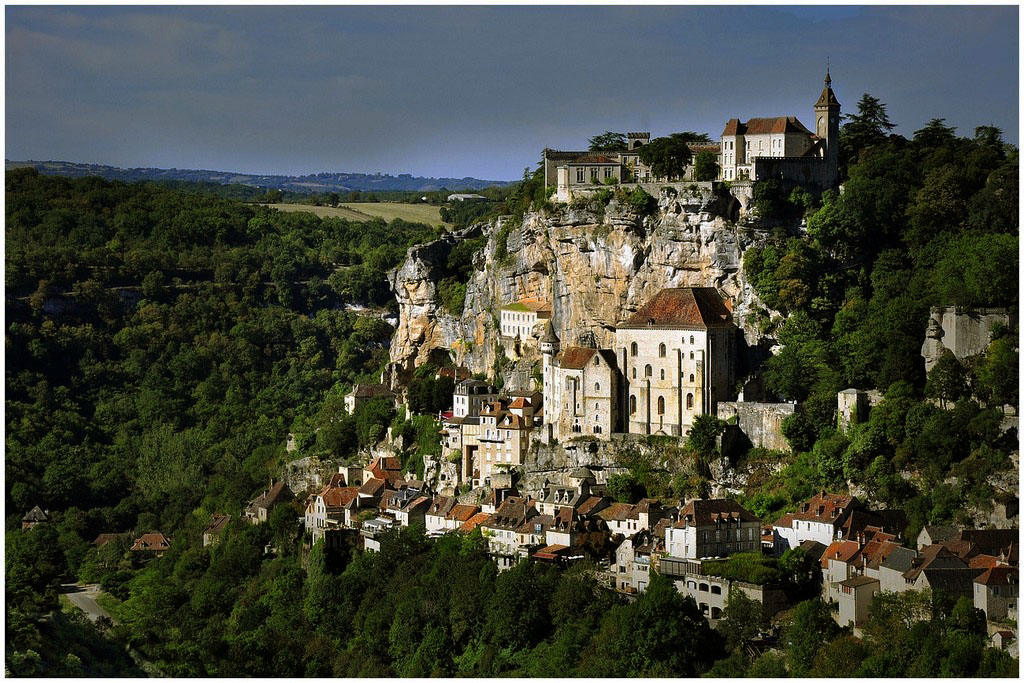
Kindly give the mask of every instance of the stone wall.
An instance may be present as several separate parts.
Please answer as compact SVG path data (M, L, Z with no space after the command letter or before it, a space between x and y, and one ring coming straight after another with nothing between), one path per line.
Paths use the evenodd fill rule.
M782 421L795 412L796 404L788 403L739 402L719 402L718 407L718 418L726 420L736 417L736 425L750 441L753 446L775 450L789 451L790 447L781 430Z
M925 370L929 371L948 347L959 361L985 351L991 338L991 329L997 322L1012 328L1017 324L1017 313L1004 308L988 308L959 310L954 307L933 307L921 353L925 360Z

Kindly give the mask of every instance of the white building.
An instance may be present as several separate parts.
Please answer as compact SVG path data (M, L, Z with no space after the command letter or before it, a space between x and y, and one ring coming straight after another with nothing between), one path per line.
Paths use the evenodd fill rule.
M500 325L501 335L508 338L518 338L524 341L532 341L535 337L537 323L551 320L551 308L547 303L532 299L522 299L520 301L502 306L500 310Z
M677 523L666 528L666 551L670 557L685 559L694 559L714 557L724 557L737 552L751 552L760 550L760 523L757 517L734 501L725 499L693 500L680 510Z

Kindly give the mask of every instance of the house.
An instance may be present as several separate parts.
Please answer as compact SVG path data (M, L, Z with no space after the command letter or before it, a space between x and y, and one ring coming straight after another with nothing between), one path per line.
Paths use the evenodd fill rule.
M143 553L152 553L152 556L161 557L170 547L170 540L161 533L157 532L146 533L136 539L130 549L132 552Z
M472 467L474 486L489 486L493 475L507 471L512 467L524 464L529 447L530 435L533 425L532 407L524 398L519 398L512 402L502 399L494 400L483 407L479 415L480 429L477 439L478 447Z
M930 545L943 543L953 538L958 534L958 530L954 527L947 526L925 525L920 531L916 540L916 545L918 550Z
M614 586L616 590L630 594L636 594L644 591L649 583L652 569L652 554L659 549L658 539L651 530L643 529L636 532L631 536L623 538L616 549L615 554L615 561L611 568L614 579Z
M531 500L520 496L510 496L502 501L495 512L484 522L479 525L488 541L489 553L497 561L499 572L509 568L519 559L519 529L531 518L536 517L538 513Z
M105 548L109 543L119 541L123 539L129 539L133 541L130 532L124 532L120 533L103 533L99 534L92 544L98 548Z
M35 526L49 522L49 514L37 505L28 512L22 517L22 529L27 530L35 527Z
M572 548L586 546L592 548L600 548L609 537L607 524L599 518L583 518L573 507L560 507L553 517L553 521L546 531L546 542L550 545L562 545Z
M988 621L994 621L1017 620L1019 591L1018 584L1018 567L996 566L987 569L973 580L973 603L975 607L984 611Z
M998 630L991 634L992 647L998 649L1007 651L1014 659L1018 658L1018 651L1017 638L1013 631L1005 630Z
M878 579L865 576L857 576L839 582L837 599L838 605L838 616L837 620L840 626L859 626L868 620L871 602L873 598L880 590L880 583Z
M882 562L878 571L879 589L884 592L904 592L908 587L903 575L912 568L914 560L917 556L917 552L911 549L897 546Z
M560 343L550 326L542 339L545 421L548 439L565 439L584 434L607 440L614 431L621 431L619 423L620 406L619 377L616 358L613 351L574 346L560 350Z
M424 522L427 534L439 534L443 533L449 529L447 517L457 502L456 498L438 495L433 497L426 512L424 514Z
M245 515L248 521L253 524L268 522L270 510L277 505L291 503L295 497L284 481L279 481L250 502L245 511Z
M979 552L989 555L998 556L1003 550L1016 545L1019 540L1019 529L1014 528L1010 529L963 529L955 538L962 541L970 542Z
M663 289L616 327L617 368L621 376L625 431L635 434L685 436L697 415L715 413L717 401L728 401L735 384L736 330L731 311L714 287L683 287Z
M482 525L488 523L491 517L491 513L479 512L474 514L460 525L458 530L462 533L470 533Z
M404 479L401 470L401 462L399 458L395 456L388 455L375 457L367 466L363 468L362 475L364 485L374 479L383 481L386 487L391 488L397 488Z
M668 555L675 558L691 559L727 556L735 552L752 552L760 550L760 523L756 516L733 500L722 499L700 500L691 501L679 511L677 521L666 529L665 545Z
M838 183L838 161L840 104L831 88L830 73L826 71L823 90L814 106L815 132L811 132L795 116L782 116L748 119L745 123L735 118L728 120L720 137L720 152L721 179L725 181L778 179L823 190L835 187Z
M307 531L311 532L313 544L322 539L328 529L335 529L341 526L352 526L351 512L352 508L348 504L359 499L359 488L334 485L330 483L320 491L310 496L307 505L305 513L305 527Z
M360 533L363 543L363 549L366 551L379 552L382 538L393 528L395 523L393 519L381 518L375 518L364 521L360 528Z
M852 508L862 506L855 497L844 494L832 494L822 490L809 499L801 503L796 512L785 514L773 524L773 552L780 556L785 550L799 546L805 540L815 541L827 546L840 536L838 531Z
M551 316L551 308L548 303L532 298L526 298L500 307L500 335L508 340L517 340L533 342L539 335L537 329L538 324L550 320Z
M220 540L222 534L229 524L231 519L231 515L216 514L212 514L210 523L203 529L203 546L206 547L217 544Z
M531 551L535 551L546 544L547 532L552 526L555 520L554 515L541 513L528 519L516 530L516 541L518 546L520 557L528 556Z
M350 414L354 414L357 409L362 405L376 399L382 398L394 401L397 395L388 387L382 384L359 384L357 383L349 393L345 395L345 403L346 411Z
M479 416L481 409L488 403L498 398L499 394L494 386L484 381L472 379L467 379L458 383L455 388L453 400L453 415L458 418L473 417Z

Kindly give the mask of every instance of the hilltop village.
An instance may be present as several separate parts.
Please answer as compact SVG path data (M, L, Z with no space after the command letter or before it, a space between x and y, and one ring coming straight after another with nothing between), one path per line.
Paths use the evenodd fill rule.
M909 523L905 511L867 504L860 495L822 489L767 525L735 499L736 489L718 484L704 496L672 501L644 498L634 503L620 502L609 486L623 467L601 455L653 444L684 444L704 425L722 425L710 439L741 438L754 447L790 450L781 424L798 409L795 401L762 400L758 379L749 375L749 348L734 311L743 303L720 287L689 285L644 292L601 337L567 321L558 304L528 287L526 296L501 303L494 312L496 364L525 363L533 373L485 377L457 364L436 371L455 382L449 409L440 411L441 455L427 461L424 479L402 474L401 460L383 448L364 467L338 467L305 502L304 525L312 540L333 548L355 533L362 549L374 552L395 528L422 525L428 536L481 532L500 571L526 561L568 565L594 561L606 586L630 598L645 591L654 572L666 577L714 623L737 590L761 605L768 618L809 594L796 590L779 559L798 553L820 580L805 578L831 607L837 624L857 629L867 621L872 600L878 593L934 590L965 598L985 613L994 642L1016 655L1018 548L1016 528L924 527L912 539L904 536ZM837 186L839 104L826 73L825 86L814 106L815 134L793 116L728 121L718 144L699 146L719 155L720 177L738 199L757 180L771 178L818 193ZM628 151L606 155L544 150L543 177L554 187L553 200L569 204L593 193L605 180L664 189L665 181L639 162L636 149L650 141L649 134L630 133ZM970 314L936 308L921 352L929 369L947 352L964 359L984 351L995 325L1015 325L1014 311L994 310ZM838 430L847 431L865 420L881 399L880 393L850 388L834 396ZM371 401L384 400L406 411L401 384L357 385L344 399L350 413ZM263 506L291 501L287 486L281 481L254 503L253 521ZM1016 502L1004 506L1006 520L1016 519ZM694 184L684 176L678 191Z

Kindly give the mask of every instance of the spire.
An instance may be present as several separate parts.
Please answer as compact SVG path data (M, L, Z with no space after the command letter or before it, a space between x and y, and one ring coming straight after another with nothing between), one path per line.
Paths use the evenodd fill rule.
M824 88L815 106L816 108L823 107L838 107L839 103L834 93L831 88L830 65L827 61L826 75L824 81Z
M827 88L831 87L831 80L829 70L827 66L826 74L824 82L825 83L825 87Z

